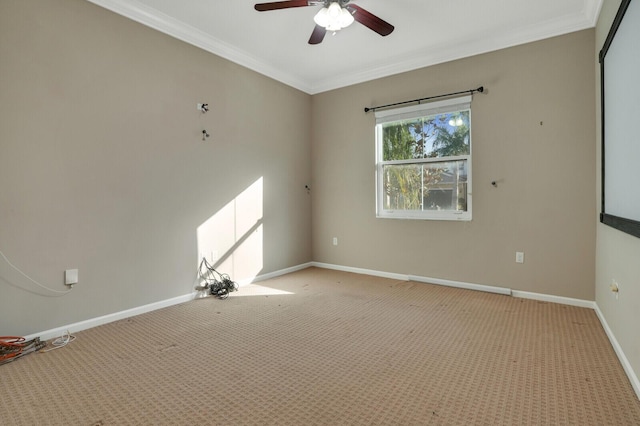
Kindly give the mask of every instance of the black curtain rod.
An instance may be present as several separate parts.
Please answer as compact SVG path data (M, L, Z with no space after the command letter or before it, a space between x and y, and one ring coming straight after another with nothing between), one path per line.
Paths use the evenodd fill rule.
M446 94L433 96L401 102L395 103L374 107L368 108L370 107L365 107L364 110L365 113L379 109L411 103L418 102L418 103L425 100L429 100L439 98L452 96L467 93L472 94L475 92L483 93L485 87L481 86L476 89L472 89L463 91L450 93Z

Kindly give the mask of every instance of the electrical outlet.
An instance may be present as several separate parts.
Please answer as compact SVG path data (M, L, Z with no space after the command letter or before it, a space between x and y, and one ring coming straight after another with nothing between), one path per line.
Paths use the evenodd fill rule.
M516 260L515 258L516 263L524 263L524 252L516 252Z
M338 245L338 239L337 237L333 237L333 245L336 246Z
M69 270L65 270L65 285L71 286L78 283L78 269L67 269Z

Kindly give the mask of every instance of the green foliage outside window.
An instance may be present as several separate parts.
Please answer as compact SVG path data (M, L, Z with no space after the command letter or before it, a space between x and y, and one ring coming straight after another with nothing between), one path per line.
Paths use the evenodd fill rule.
M385 123L382 127L382 158L384 162L395 162L383 165L384 192L386 196L383 205L385 209L396 210L418 210L433 209L466 210L466 160L459 161L447 157L465 156L470 154L470 131L469 110L460 111L408 120ZM431 194L432 191L440 191L440 194ZM449 196L445 197L441 196L446 192ZM422 160L413 163L409 160ZM434 159L425 162L424 159Z

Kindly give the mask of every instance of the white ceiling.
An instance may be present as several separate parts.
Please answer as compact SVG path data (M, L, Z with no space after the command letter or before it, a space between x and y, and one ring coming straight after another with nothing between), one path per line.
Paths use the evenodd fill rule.
M313 94L431 65L584 29L595 26L603 0L351 0L356 4L394 25L396 30L384 38L357 22L332 36L328 33L321 45L311 45L307 43L314 26L313 18L320 6L311 6L264 12L254 11L254 0L87 0L308 93Z

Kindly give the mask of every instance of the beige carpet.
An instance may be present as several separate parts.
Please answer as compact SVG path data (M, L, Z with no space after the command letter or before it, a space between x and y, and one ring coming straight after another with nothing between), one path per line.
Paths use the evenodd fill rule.
M0 423L11 425L121 425L125 424L174 425L640 425L640 405L593 310L457 289L312 268L245 288L223 301L209 297L81 332L70 346L43 354L32 354L0 367Z

